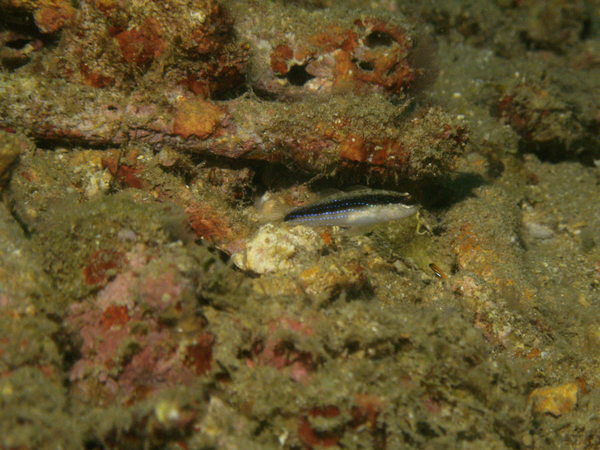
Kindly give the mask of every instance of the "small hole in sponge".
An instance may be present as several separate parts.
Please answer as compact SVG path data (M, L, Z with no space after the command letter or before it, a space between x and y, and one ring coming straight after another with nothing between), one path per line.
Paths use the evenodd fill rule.
M387 47L391 46L393 44L394 40L390 34L384 32L378 31L374 31L366 36L365 43L367 47L371 48L378 47L382 46Z
M311 79L315 77L311 75L306 71L306 64L302 65L295 65L291 66L289 72L285 75L290 84L297 86L302 86Z
M373 71L374 69L374 65L370 62L364 61L362 61L358 63L358 67L363 70L366 71Z

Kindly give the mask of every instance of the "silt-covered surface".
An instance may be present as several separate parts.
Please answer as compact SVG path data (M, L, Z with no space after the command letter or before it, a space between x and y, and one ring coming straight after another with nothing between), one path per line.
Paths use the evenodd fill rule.
M133 1L0 0L0 434L1 448L380 448L591 448L599 445L600 271L600 110L592 93L600 91L600 3L593 1L304 1L203 0ZM275 219L279 210L308 204L335 189L352 192L355 186L408 192L422 207L419 215L358 231L285 224Z

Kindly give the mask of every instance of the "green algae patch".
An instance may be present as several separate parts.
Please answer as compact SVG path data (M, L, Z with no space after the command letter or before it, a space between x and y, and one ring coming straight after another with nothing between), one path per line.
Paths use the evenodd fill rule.
M429 441L449 446L468 441L510 446L515 432L525 432L528 421L523 396L527 376L523 369L506 359L490 354L483 336L471 327L470 321L446 305L438 304L436 308L417 308L400 302L385 304L363 300L346 301L340 300L317 312L301 307L299 302L290 299L283 308L272 301L263 301L254 314L248 311L242 330L247 329L243 354L247 363L229 366L231 381L227 390L227 399L255 420L268 423L259 436L260 442L275 444L274 436L279 428L288 429L286 446L295 447L325 433L342 446L358 441L367 448L384 439L390 446L422 445ZM211 316L219 340L225 344L229 339L219 331L221 319ZM251 320L260 320L263 325L258 328L249 325ZM488 411L484 414L471 414L473 410ZM496 423L498 427L490 427L489 421Z
M81 444L81 431L75 418L68 413L68 402L66 392L60 381L49 379L44 370L31 367L23 367L3 376L0 380L0 420L3 430L0 440L3 446L10 448L28 447L47 448L49 443L67 448L78 448Z
M86 202L77 202L70 200L56 201L51 208L35 225L38 231L33 238L33 242L43 256L45 269L50 273L61 292L63 302L79 298L99 288L116 275L127 263L126 253L139 244L150 246L165 245L188 237L183 214L178 208L168 204L160 204L135 192L130 191L117 194L113 196L99 197Z
M5 132L0 130L0 188L5 185L10 175L10 170L14 165L20 154L31 148L32 143L23 137L10 133Z
M39 36L33 25L49 31L39 15L26 28L21 16L53 1L12 2L0 36L0 177L8 178L0 211L0 425L0 446L84 448L526 448L597 447L600 258L597 107L591 92L598 92L598 14L584 2L499 1L395 2L349 0L339 7L326 0L264 1L248 0L80 2L72 22L60 23L51 36ZM383 224L358 237L333 228L303 229L255 223L250 194L285 184L285 204L301 206L307 190L318 184L340 187L357 183L414 193L431 225L429 233L419 234L415 219ZM419 46L421 25L432 45ZM36 148L14 130L36 139Z

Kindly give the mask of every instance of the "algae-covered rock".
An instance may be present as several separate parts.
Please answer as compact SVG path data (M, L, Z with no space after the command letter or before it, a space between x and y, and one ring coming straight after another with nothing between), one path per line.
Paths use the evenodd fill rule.
M323 241L317 232L310 228L302 226L291 228L278 227L270 223L261 227L255 236L247 242L245 250L241 253L233 255L233 262L242 269L249 270L260 274L278 272L288 272L297 271L301 260L311 259L315 260L319 250L324 246Z
M0 426L3 431L0 437L0 445L7 448L49 448L49 443L65 448L77 448L83 446L83 434L77 419L69 414L67 405L68 401L65 388L59 380L50 381L43 368L24 367L3 375L0 381Z
M586 0L391 1L387 0L136 0L0 0L0 183L4 182L0 212L0 448L288 448L461 448L599 448L600 251L598 111L598 11ZM409 193L420 205L420 216L381 224L357 234L342 229L294 227L282 222L258 223L261 213L308 204L310 193L356 185ZM258 213L253 198L266 191L274 201Z
M77 447L81 445L81 433L77 419L69 414L67 406L67 393L63 383L63 355L57 337L61 326L49 318L60 314L56 293L25 233L14 219L5 204L0 203L0 356L0 430L0 446L12 448L29 446L43 448L51 441L66 447Z
M0 187L3 187L10 175L10 170L14 165L19 155L27 150L31 147L31 143L21 136L0 130Z
M133 192L107 197L98 197L83 203L76 202L71 198L54 201L51 209L41 216L31 225L36 231L32 242L40 253L42 263L60 288L61 295L66 302L79 298L103 286L128 266L129 261L126 255L138 245L154 247L176 242L189 236L182 211L174 205L156 203Z

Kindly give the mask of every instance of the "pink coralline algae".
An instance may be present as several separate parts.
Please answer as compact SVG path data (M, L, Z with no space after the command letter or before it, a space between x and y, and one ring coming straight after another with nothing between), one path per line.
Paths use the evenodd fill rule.
M383 20L375 18L356 19L350 26L329 25L325 31L309 36L305 42L280 44L273 49L270 56L272 78L266 77L261 80L259 86L271 92L279 94L305 94L310 92L351 91L363 93L381 90L392 93L399 93L413 81L416 75L415 69L408 64L408 55L411 45L409 36L403 29Z
M130 404L168 387L190 384L194 380L210 371L212 364L213 335L206 331L202 320L189 312L190 282L173 268L163 269L162 273L155 275L156 264L147 260L140 266L140 255L128 255L137 265L118 275L93 297L73 305L70 309L67 319L68 326L81 341L81 357L71 369L70 378L77 393L82 400L103 404L117 399L125 404ZM186 320L185 330L192 329L190 333L182 332L176 324Z
M269 324L269 335L266 339L255 341L251 352L253 357L246 361L247 366L252 368L258 365L263 365L273 367L280 371L289 371L289 376L294 380L298 382L306 383L310 380L311 374L316 368L316 361L314 355L309 352L296 349L292 343L283 339L279 339L274 336L282 331L287 332L296 333L301 336L311 336L315 333L310 327L295 319L283 317Z
M453 116L436 107L423 106L407 113L410 90L424 70L412 60L417 48L414 29L401 15L370 8L350 15L342 8L332 8L318 31L314 27L315 13L298 9L292 22L286 7L268 7L256 3L231 2L228 9L214 1L195 2L142 2L139 7L131 3L105 0L81 3L72 21L61 32L57 46L51 50L54 63L43 67L44 78L32 78L25 91L19 74L7 81L6 95L0 104L0 127L21 127L43 141L117 147L131 143L167 146L181 153L207 155L221 159L257 160L283 164L292 170L316 174L350 172L385 182L400 177L414 181L447 173L469 138L465 126ZM125 185L140 188L135 169L108 167ZM48 105L43 114L33 114L39 104ZM53 94L59 89L64 94L59 98ZM72 98L86 99L80 102L66 101Z
M241 82L245 65L247 49L242 45L233 45L233 23L226 10L216 1L209 0L201 2L177 2L173 1L132 3L106 0L83 3L78 10L73 26L65 31L58 54L65 62L55 68L66 78L97 88L125 87L140 75L150 79L160 75L161 82L168 84L172 88L185 86L195 93L204 97L215 95ZM169 60L177 60L177 64L168 63Z

